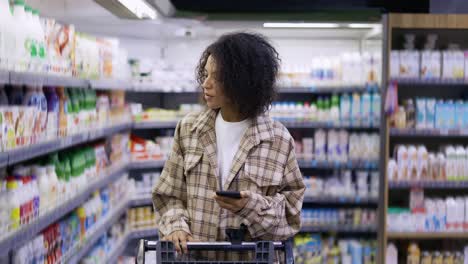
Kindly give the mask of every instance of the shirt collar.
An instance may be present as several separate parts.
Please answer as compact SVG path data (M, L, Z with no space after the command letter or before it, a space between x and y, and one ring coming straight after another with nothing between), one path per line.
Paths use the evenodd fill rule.
M250 126L246 132L247 136L251 139L258 145L261 141L273 141L274 136L273 129L273 122L271 118L267 115L260 115L254 119ZM218 110L208 109L200 114L192 126L191 132L197 131L199 134L203 134L210 130L214 131L215 127L215 123L216 117Z

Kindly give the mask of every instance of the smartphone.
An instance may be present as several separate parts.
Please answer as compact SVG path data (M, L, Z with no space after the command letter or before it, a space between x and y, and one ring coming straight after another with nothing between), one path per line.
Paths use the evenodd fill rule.
M236 191L216 191L216 195L226 197L237 199L241 199L242 198L240 192Z

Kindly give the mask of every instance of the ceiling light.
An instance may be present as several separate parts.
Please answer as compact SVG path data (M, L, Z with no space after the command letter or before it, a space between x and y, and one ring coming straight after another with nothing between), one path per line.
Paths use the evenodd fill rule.
M284 23L268 22L270 23L265 23L264 22L263 27L268 28L338 28L340 24L332 23Z
M374 24L358 23L352 23L348 25L348 27L353 28L373 28L381 25L379 24Z
M131 12L136 15L139 19L156 19L157 15L156 11L145 1L143 0L117 0L118 2L124 6Z

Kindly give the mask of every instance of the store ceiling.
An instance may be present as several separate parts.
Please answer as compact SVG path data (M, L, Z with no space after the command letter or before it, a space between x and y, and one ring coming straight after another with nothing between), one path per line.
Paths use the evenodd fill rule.
M276 29L263 29L262 24L266 19L262 20L254 19L259 17L254 15L254 18L242 21L238 15L231 15L236 21L225 19L222 21L211 19L207 19L201 16L186 18L180 16L181 11L177 11L180 17L174 18L168 18L153 20L130 20L120 19L98 4L93 0L27 0L28 4L40 10L43 16L55 18L61 22L74 24L77 30L97 35L112 36L123 38L147 40L155 40L186 36L189 31L192 37L217 36L226 32L238 30L253 30L271 37L298 38L336 38L337 34L341 38L359 39L364 37L368 32L368 30L356 29L322 29L317 30L305 29L286 30ZM158 0L147 0L149 2ZM222 2L231 2L229 1L219 1Z

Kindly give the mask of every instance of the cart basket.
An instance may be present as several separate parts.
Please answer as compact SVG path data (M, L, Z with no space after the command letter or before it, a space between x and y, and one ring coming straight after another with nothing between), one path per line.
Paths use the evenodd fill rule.
M275 250L283 251L285 256L284 263L289 264L294 264L293 247L291 239L283 242L261 241L255 242L243 242L239 244L233 244L230 242L188 242L187 247L189 251L250 251L255 252L255 259L250 261L210 261L178 260L176 257L175 247L171 241L150 241L142 239L139 243L137 251L136 264L147 264L151 263L164 264L244 264L274 264Z

